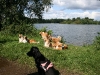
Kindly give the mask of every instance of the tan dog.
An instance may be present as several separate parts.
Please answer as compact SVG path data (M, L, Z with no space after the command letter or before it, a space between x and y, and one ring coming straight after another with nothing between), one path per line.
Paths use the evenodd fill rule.
M52 42L51 45L53 46L51 47L57 50L69 49L67 48L69 47L65 44L59 42L55 43Z
M55 48L55 49L59 50L68 49L68 45L64 44L59 42L59 44L58 42Z
M50 48L50 37L49 39L50 34L49 36L47 32L41 32L39 33L44 41L44 46L48 48L49 46Z
M27 36L23 36L22 34L19 34L19 43L40 43L38 42L37 42L33 39L28 39Z
M53 37L47 34L49 33L45 32L40 32L39 34L41 35L43 40L44 40L44 46L47 47L52 47L53 49L60 50L67 49L69 47L65 44L61 43L61 36L55 37Z
M49 39L45 39L44 42L44 46L48 48L49 47L51 47L51 43Z
M29 39L28 42L31 43L40 43L38 42L33 39Z
M57 36L59 37L50 37L52 42L57 43L55 42L60 42L61 40L61 36Z
M43 40L45 40L49 38L49 36L47 32L40 32L39 34L41 35Z
M54 49L59 50L68 49L68 45L65 44L60 42L61 41L61 37L59 36L60 37L55 38L57 37L53 37L51 41L51 38L47 37L49 38L45 39L44 46L47 47L52 47Z
M57 36L59 37L51 37L51 42L52 48L57 49L55 50L59 50L68 49L68 45L63 43L61 43L61 36Z
M35 39L30 39L26 37L25 39L26 39L28 43L40 43L34 40Z

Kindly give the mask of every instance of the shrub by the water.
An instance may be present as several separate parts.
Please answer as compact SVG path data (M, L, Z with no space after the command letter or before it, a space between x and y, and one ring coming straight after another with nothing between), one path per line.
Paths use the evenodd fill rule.
M100 50L100 32L98 32L98 36L96 36L94 42L94 46L96 50Z
M12 25L5 26L2 30L3 32L1 33L8 35L6 34L10 35L17 34L21 33L21 34L25 35L29 34L27 35L33 36L31 35L37 36L39 32L39 30L38 30L31 24L20 24L22 25L10 24Z

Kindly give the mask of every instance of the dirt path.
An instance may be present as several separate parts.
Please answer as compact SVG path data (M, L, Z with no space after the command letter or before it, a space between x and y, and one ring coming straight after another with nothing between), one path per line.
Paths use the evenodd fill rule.
M0 57L0 75L39 75L36 73L36 69L30 69L29 67L20 65L14 62L9 61L6 59ZM33 72L34 72L34 73L33 74Z
M0 75L38 75L37 70L36 69L32 69L27 66L23 66L17 63L6 60L8 59L2 58L0 56ZM66 72L66 70L62 70L60 71L61 75L81 75L81 74L69 72Z

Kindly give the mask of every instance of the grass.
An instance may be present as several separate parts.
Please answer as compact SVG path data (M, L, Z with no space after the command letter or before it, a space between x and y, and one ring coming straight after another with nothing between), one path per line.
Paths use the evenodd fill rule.
M43 54L54 63L56 67L60 69L64 69L75 72L79 73L83 75L100 75L100 50L95 50L94 45L86 46L77 46L69 45L69 48L65 50L60 51L52 49L53 48L45 48L43 45L43 39L42 41L41 37L31 37L29 38L34 38L36 40L41 42L38 44L31 44L27 43L23 44L24 43L18 43L18 36L17 34L13 36L12 34L12 36L8 35L2 35L2 33L0 33L0 56L3 57L4 57L12 61L16 61L21 64L29 65L31 67L35 66L35 64L33 58L29 58L26 54L30 49L33 46L37 46L40 50L42 54Z

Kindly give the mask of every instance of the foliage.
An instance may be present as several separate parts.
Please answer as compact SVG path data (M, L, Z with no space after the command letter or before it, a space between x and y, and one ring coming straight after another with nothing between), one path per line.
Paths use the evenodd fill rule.
M46 11L44 10L50 8L52 4L52 0L0 0L0 31L1 29L5 24L5 26L10 25L14 23L16 24L20 24L20 26L23 21L25 22L25 20L31 18L29 19L34 18L36 18L34 17L39 18L41 19L42 17L43 11ZM27 14L29 18L25 18L25 14ZM30 23L30 21L27 22Z
M76 18L68 19L60 23L71 24L100 24L100 21L96 21L93 19L89 19L88 17L82 18L78 17Z
M38 20L39 23L57 23L70 24L98 24L96 25L100 24L100 21L96 21L93 19L89 19L88 17L82 18L79 17L70 19L69 18L67 19L46 19Z
M59 23L65 20L63 19L41 19L43 20L39 20L38 23Z
M1 32L6 35L10 35L21 34L19 33L26 35L26 34L31 35L36 35L36 37L39 33L39 29L38 31L35 27L32 27L34 26L29 24L15 25L12 24L8 26L5 26Z
M96 36L96 37L93 44L94 44L96 50L100 50L100 32L98 32L98 36Z
M47 32L47 27L43 27L45 28L40 29L40 31L45 32L46 32L50 35L53 33L52 30L48 30Z

